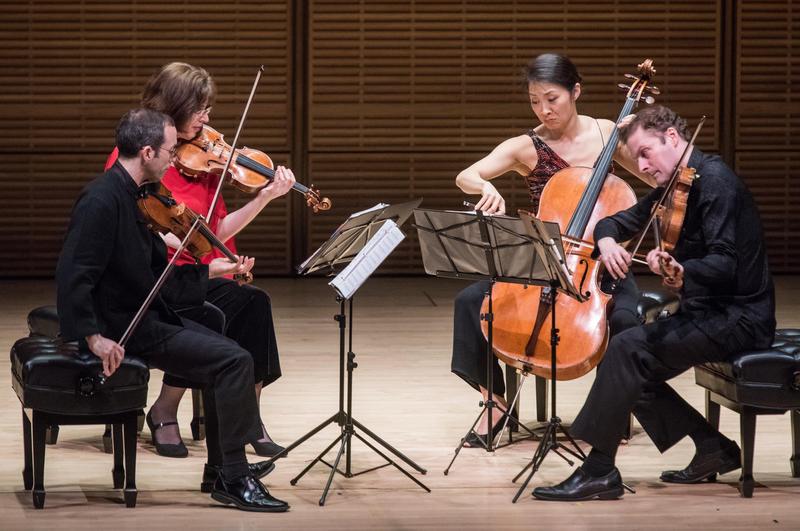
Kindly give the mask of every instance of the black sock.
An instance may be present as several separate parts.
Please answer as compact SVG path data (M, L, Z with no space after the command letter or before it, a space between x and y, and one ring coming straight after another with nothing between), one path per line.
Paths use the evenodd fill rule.
M696 454L707 454L719 451L731 441L726 438L721 433L706 422L696 424L698 425L688 433L696 447Z
M615 455L610 455L602 452L593 447L581 467L583 470L593 477L601 477L606 475L614 469L615 463Z
M232 481L247 475L250 473L244 448L243 447L234 451L223 453L223 459L222 472L225 480Z

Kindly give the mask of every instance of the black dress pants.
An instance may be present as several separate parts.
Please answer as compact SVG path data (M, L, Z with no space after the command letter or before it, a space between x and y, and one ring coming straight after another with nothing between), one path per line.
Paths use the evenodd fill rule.
M226 320L224 334L250 353L254 364L254 383L261 383L265 386L273 382L281 376L281 372L277 345L272 316L270 296L261 289L246 285L239 286L235 281L222 278L216 278L209 281L206 301L222 311ZM163 383L175 387L197 387L192 382L179 378L172 374L165 374ZM204 323L204 317L198 315L198 307L179 310L181 315Z
M631 411L635 415L658 449L664 452L707 420L665 383L697 364L721 361L738 352L752 347L754 341L738 326L719 344L713 341L696 326L697 315L679 313L667 319L628 329L612 337L585 403L570 429L572 435L604 453L614 455L626 428Z
M135 353L142 356L150 365L167 373L201 385L206 391L208 408L215 408L218 426L214 426L219 436L213 437L209 432L209 463L218 464L222 461L222 455L240 452L243 457L245 442L260 437L260 426L257 421L258 408L252 386L253 376L253 361L251 355L234 341L215 332L191 320L182 318L184 327L161 342L144 350ZM163 325L173 330L173 325ZM219 440L219 447L213 446Z

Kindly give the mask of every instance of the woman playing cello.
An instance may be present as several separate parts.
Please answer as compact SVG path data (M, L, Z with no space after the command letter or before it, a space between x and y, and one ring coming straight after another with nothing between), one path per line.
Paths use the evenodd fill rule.
M528 186L532 211L537 212L542 191L550 178L558 171L571 166L593 166L615 126L614 122L578 114L577 101L581 94L581 78L572 60L562 55L549 53L540 55L531 60L526 69L527 86L531 108L541 124L523 134L503 141L487 155L458 174L455 184L467 194L481 194L476 208L488 214L505 214L505 200L490 181L512 170L523 176ZM490 283L478 282L461 291L455 299L453 352L451 370L487 398L485 360L487 345L480 326L480 308ZM617 286L610 323L612 333L638 323L636 316L637 290L633 277L628 275ZM640 172L624 149L618 146L613 158L652 187L652 178ZM495 362L493 386L494 398L500 405L501 410L505 410L504 383L499 364ZM489 432L488 420L485 414L475 430L479 436ZM465 442L467 446L480 446L479 439L472 432ZM494 415L492 429L495 433L502 425L502 415Z

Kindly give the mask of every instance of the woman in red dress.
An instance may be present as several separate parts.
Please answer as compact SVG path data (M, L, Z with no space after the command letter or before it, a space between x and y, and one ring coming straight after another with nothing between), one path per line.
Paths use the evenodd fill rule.
M265 291L249 285L240 285L228 277L210 280L206 300L220 309L226 316L225 334L253 355L255 379L254 391L259 399L263 388L281 376L281 372L273 323L270 298ZM184 63L174 62L164 66L148 82L143 91L141 106L165 113L174 120L180 141L189 141L197 136L209 121L216 90L212 77L206 70ZM230 251L236 254L235 235L245 227L273 200L284 195L291 189L295 179L290 169L278 165L273 181L239 209L229 213L221 195L207 223L211 229ZM151 430L153 442L159 455L184 458L189 452L181 439L177 419L178 406L186 388L192 384L165 373L161 393L147 414L147 423ZM218 177L208 174L195 179L185 177L172 165L164 175L162 181L178 202L184 203L195 212L206 215L218 183ZM258 455L270 457L284 449L272 441L259 418L254 420L262 425L262 439L249 441ZM170 248L178 248L179 242L175 235L168 234L163 236ZM215 249L201 259L204 264L224 254ZM177 263L195 262L194 258L186 252ZM107 167L113 164L117 156L116 148L107 161Z

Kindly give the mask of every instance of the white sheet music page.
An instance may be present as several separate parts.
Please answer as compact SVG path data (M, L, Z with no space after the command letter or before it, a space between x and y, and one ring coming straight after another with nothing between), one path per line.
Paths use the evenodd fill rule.
M403 233L392 220L386 220L381 227L353 259L329 284L345 299L349 299L365 281L389 255L405 237Z

